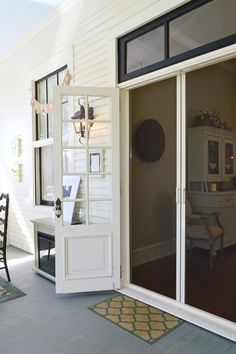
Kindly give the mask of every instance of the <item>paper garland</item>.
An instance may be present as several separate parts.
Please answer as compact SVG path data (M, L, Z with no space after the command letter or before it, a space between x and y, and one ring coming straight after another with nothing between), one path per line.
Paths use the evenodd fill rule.
M31 103L33 108L37 114L49 113L52 112L53 108L53 104L51 103L44 104L40 103L34 98L32 98ZM73 78L69 70L67 70L65 76L63 80L62 85L66 85L69 86L72 79Z

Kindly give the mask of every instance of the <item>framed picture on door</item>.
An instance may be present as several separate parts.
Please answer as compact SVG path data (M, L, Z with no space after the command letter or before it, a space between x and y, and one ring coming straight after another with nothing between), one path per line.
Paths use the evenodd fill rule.
M89 154L89 161L90 165L89 170L90 174L93 174L97 176L98 177L102 177L103 171L103 150L97 150L95 151L90 151Z

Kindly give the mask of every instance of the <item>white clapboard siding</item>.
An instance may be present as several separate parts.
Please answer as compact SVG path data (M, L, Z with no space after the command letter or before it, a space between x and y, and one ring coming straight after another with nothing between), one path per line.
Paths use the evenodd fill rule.
M141 25L171 9L175 6L184 4L188 0L101 0L97 1L91 0L68 0L68 2L64 5L43 24L5 56L0 59L0 160L1 164L0 175L0 191L10 192L9 243L32 253L34 248L33 237L33 228L29 220L52 215L52 208L46 207L33 207L33 182L32 125L31 90L32 80L37 80L68 63L73 74L73 83L77 85L92 86L109 86L114 80L115 69L112 63L111 48L114 48L115 36L121 35ZM108 202L92 202L90 206L91 222L107 222L106 213L112 203ZM96 195L101 195L106 188L110 188L110 184L106 181L107 177L94 178L92 192ZM11 155L11 148L12 140L18 136L22 139L22 156L15 161ZM94 133L91 132L91 138L101 147L106 132L102 126L98 129L94 123ZM11 172L14 162L22 163L22 182L16 181ZM107 148L103 153L104 170L111 171L111 154ZM81 195L85 194L84 181L79 188ZM75 164L80 162L77 156L73 156Z

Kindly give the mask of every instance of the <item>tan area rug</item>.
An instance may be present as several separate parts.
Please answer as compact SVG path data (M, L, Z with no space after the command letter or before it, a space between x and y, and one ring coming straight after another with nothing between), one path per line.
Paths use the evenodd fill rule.
M152 344L175 329L184 322L183 320L144 303L123 295L118 295L95 305L89 309L110 321L150 344Z

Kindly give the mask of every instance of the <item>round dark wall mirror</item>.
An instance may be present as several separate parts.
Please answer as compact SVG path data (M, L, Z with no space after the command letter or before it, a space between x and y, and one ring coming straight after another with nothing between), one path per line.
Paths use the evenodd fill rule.
M135 148L139 156L143 161L148 162L155 162L159 160L163 153L165 148L165 135L163 130L160 124L156 120L152 119L148 119L141 123L138 127L135 133Z

